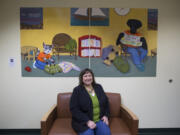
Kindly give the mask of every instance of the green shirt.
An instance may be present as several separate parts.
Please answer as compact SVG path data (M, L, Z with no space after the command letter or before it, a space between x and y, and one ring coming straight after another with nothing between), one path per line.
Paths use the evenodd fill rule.
M91 93L89 93L90 96L92 101L93 107L93 121L96 122L100 120L99 118L100 114L100 110L99 103L98 99L95 93L94 92L94 96L93 97Z

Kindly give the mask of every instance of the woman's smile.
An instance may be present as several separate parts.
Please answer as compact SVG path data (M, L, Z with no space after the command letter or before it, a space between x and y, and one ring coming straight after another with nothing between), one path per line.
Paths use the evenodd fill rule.
M93 81L93 78L91 73L89 72L83 75L83 81L84 85L91 85Z

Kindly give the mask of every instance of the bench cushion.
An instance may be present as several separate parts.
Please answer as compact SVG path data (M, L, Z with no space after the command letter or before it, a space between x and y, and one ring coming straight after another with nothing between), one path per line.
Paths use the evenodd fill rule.
M52 127L48 135L77 135L74 131L71 126L71 118L59 118L57 119L56 119L52 126Z
M71 126L71 118L59 118L57 119L56 119L52 126L52 127L48 135L77 135L74 131ZM131 135L130 131L126 125L122 120L123 119L121 119L117 117L113 117L112 119L111 117L110 123L111 135Z

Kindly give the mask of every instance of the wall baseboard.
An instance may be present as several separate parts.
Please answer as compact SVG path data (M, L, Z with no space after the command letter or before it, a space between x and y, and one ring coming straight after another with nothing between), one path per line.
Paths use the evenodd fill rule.
M180 135L180 128L140 128L138 131L138 135ZM21 134L36 135L40 135L40 129L0 129L0 135L5 135L3 134L9 135L7 134L13 135L11 134L16 135Z
M138 131L139 135L180 135L180 128L140 128Z

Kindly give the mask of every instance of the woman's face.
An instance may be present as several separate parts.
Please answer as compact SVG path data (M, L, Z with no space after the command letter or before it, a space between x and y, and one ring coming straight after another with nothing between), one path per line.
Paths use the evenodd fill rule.
M83 81L84 85L91 85L93 81L93 78L91 73L89 72L88 72L84 74L83 77Z

